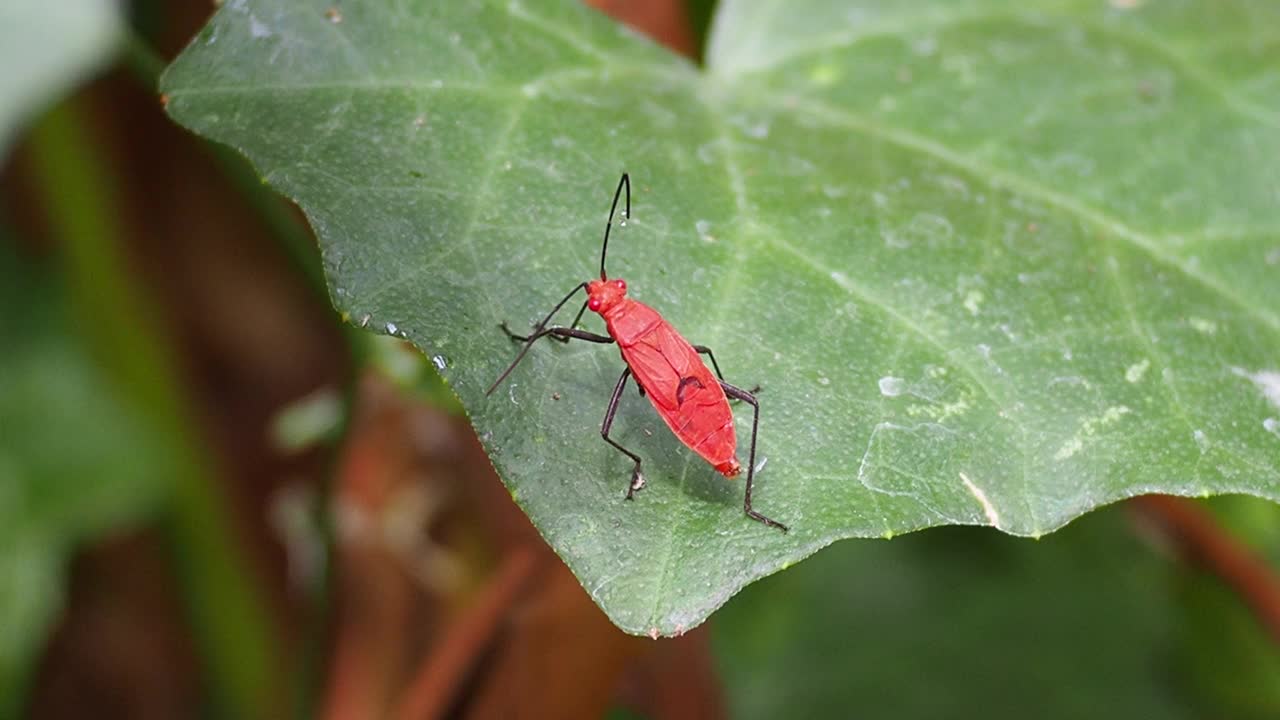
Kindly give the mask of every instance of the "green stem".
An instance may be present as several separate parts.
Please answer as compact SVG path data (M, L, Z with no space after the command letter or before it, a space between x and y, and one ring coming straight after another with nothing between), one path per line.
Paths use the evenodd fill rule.
M179 463L167 516L177 567L197 641L211 682L210 690L217 710L231 717L267 717L279 667L270 616L234 534L213 457L198 434L171 349L147 292L134 278L125 258L123 231L118 222L120 205L112 190L117 184L108 176L80 110L73 100L49 113L30 135L34 174L42 193L52 232L60 243L75 313L96 354L121 382L125 396L136 403L171 449Z
M308 593L310 598L303 651L294 680L296 716L302 719L314 717L327 667L328 632L333 588L334 535L330 499L340 460L341 443L346 434L356 399L359 368L363 366L369 336L346 324L342 328L349 362L343 384L343 416L329 452L328 472L320 481L315 519L323 546L323 558L319 575ZM245 159L226 147L202 141L201 145L208 152L222 173L252 209L306 285L320 302L329 304L328 288L314 238L300 217L284 198L269 189ZM124 45L124 59L142 84L150 90L157 88L165 63L137 32L131 32Z
M207 150L225 176L255 212L312 291L328 303L327 286L313 237L299 217L282 197L267 188L264 182L244 159L233 151L225 147L202 142L201 146ZM122 44L122 59L146 90L155 92L166 63L137 31L130 31Z
M695 41L695 55L692 59L700 65L705 65L708 38L717 4L715 0L685 0L685 20Z
M139 33L130 29L123 40L121 51L121 58L126 66L133 71L137 78L148 90L155 92L158 86L159 78L166 65L164 60L148 43Z

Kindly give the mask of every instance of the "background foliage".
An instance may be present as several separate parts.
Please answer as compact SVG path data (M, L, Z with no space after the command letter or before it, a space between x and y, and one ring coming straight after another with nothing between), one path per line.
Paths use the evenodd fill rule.
M929 717L962 706L999 718L1106 707L1113 716L1273 718L1280 709L1274 504L1234 496L1196 507L1145 498L1033 543L971 528L894 536L934 525L976 524L1036 537L1111 501L1141 493L1277 495L1280 442L1277 198L1276 9L1267 3L959 3L693 2L666 42L706 56L697 66L575 2L405 3L228 0L202 30L208 6L136 1L125 24L110 5L8 5L0 59L40 70L0 80L0 142L20 138L5 170L0 250L0 521L0 713L56 718L70 697L110 715L355 716L511 715L774 716L780 711ZM666 434L645 402L628 393L617 429L645 458L650 487L624 504L627 462L594 438L619 365L611 348L541 346L491 400L479 394L514 352L495 326L533 322L566 289L591 275L610 191L623 168L636 179L635 216L616 236L609 267L694 341L712 345L733 382L765 386L758 507L794 526L786 537L743 519L739 494ZM46 113L47 104L112 58L128 67ZM746 585L710 628L658 643L621 635L595 608L630 633L685 633ZM256 169L176 129L160 111L247 155ZM840 545L784 574L750 585L841 537L893 538ZM292 213L262 182L298 201L321 247ZM160 66L151 44L178 58L152 97ZM461 402L490 456L454 418Z

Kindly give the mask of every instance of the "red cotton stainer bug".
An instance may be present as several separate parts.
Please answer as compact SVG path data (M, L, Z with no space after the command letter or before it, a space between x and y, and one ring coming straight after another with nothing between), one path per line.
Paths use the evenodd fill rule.
M748 517L786 532L788 527L752 509L752 493L759 414L759 402L753 393L726 383L710 348L690 344L657 311L626 296L627 284L621 279L608 280L604 267L610 230L622 190L626 188L625 218L630 219L631 193L629 175L624 172L616 189L602 244L600 279L581 283L568 293L527 337L515 334L503 323L502 328L512 340L525 343L516 357L485 393L490 395L511 373L538 339L548 336L562 342L577 339L595 343L619 345L625 367L613 391L601 427L601 438L635 462L626 499L644 486L640 457L613 440L609 434L628 378L634 376L641 395L647 397L657 412L679 439L727 478L735 477L743 470L736 456L736 435L729 397L750 403L753 408L752 434L745 486L744 509ZM570 325L547 327L547 323L573 296L585 289L589 297ZM603 336L576 328L587 308L603 317L609 334ZM706 353L716 371L714 376L698 355Z

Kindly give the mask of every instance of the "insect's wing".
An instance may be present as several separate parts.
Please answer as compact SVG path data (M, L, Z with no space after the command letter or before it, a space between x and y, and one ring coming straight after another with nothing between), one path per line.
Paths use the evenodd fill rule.
M718 381L691 346L669 324L656 327L639 342L623 350L624 357L644 386L652 404L675 435L712 465L718 467L735 459L736 441L732 412Z
M678 359L678 346L673 344L670 335L679 338L664 322L633 345L622 349L623 358L631 368L639 384L643 387L653 403L661 411L673 411L678 407L677 392L681 378L680 369L674 366L669 355L675 354ZM668 350L676 350L669 354Z

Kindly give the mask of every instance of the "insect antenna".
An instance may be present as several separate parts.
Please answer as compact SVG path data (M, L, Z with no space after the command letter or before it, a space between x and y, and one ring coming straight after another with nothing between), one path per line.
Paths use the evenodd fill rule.
M605 232L602 246L600 276L601 280L606 280L605 262L610 231L615 213L624 185L626 189L626 202L624 214L624 220L630 218L631 198L631 188L628 173L624 172L622 175L614 196Z

